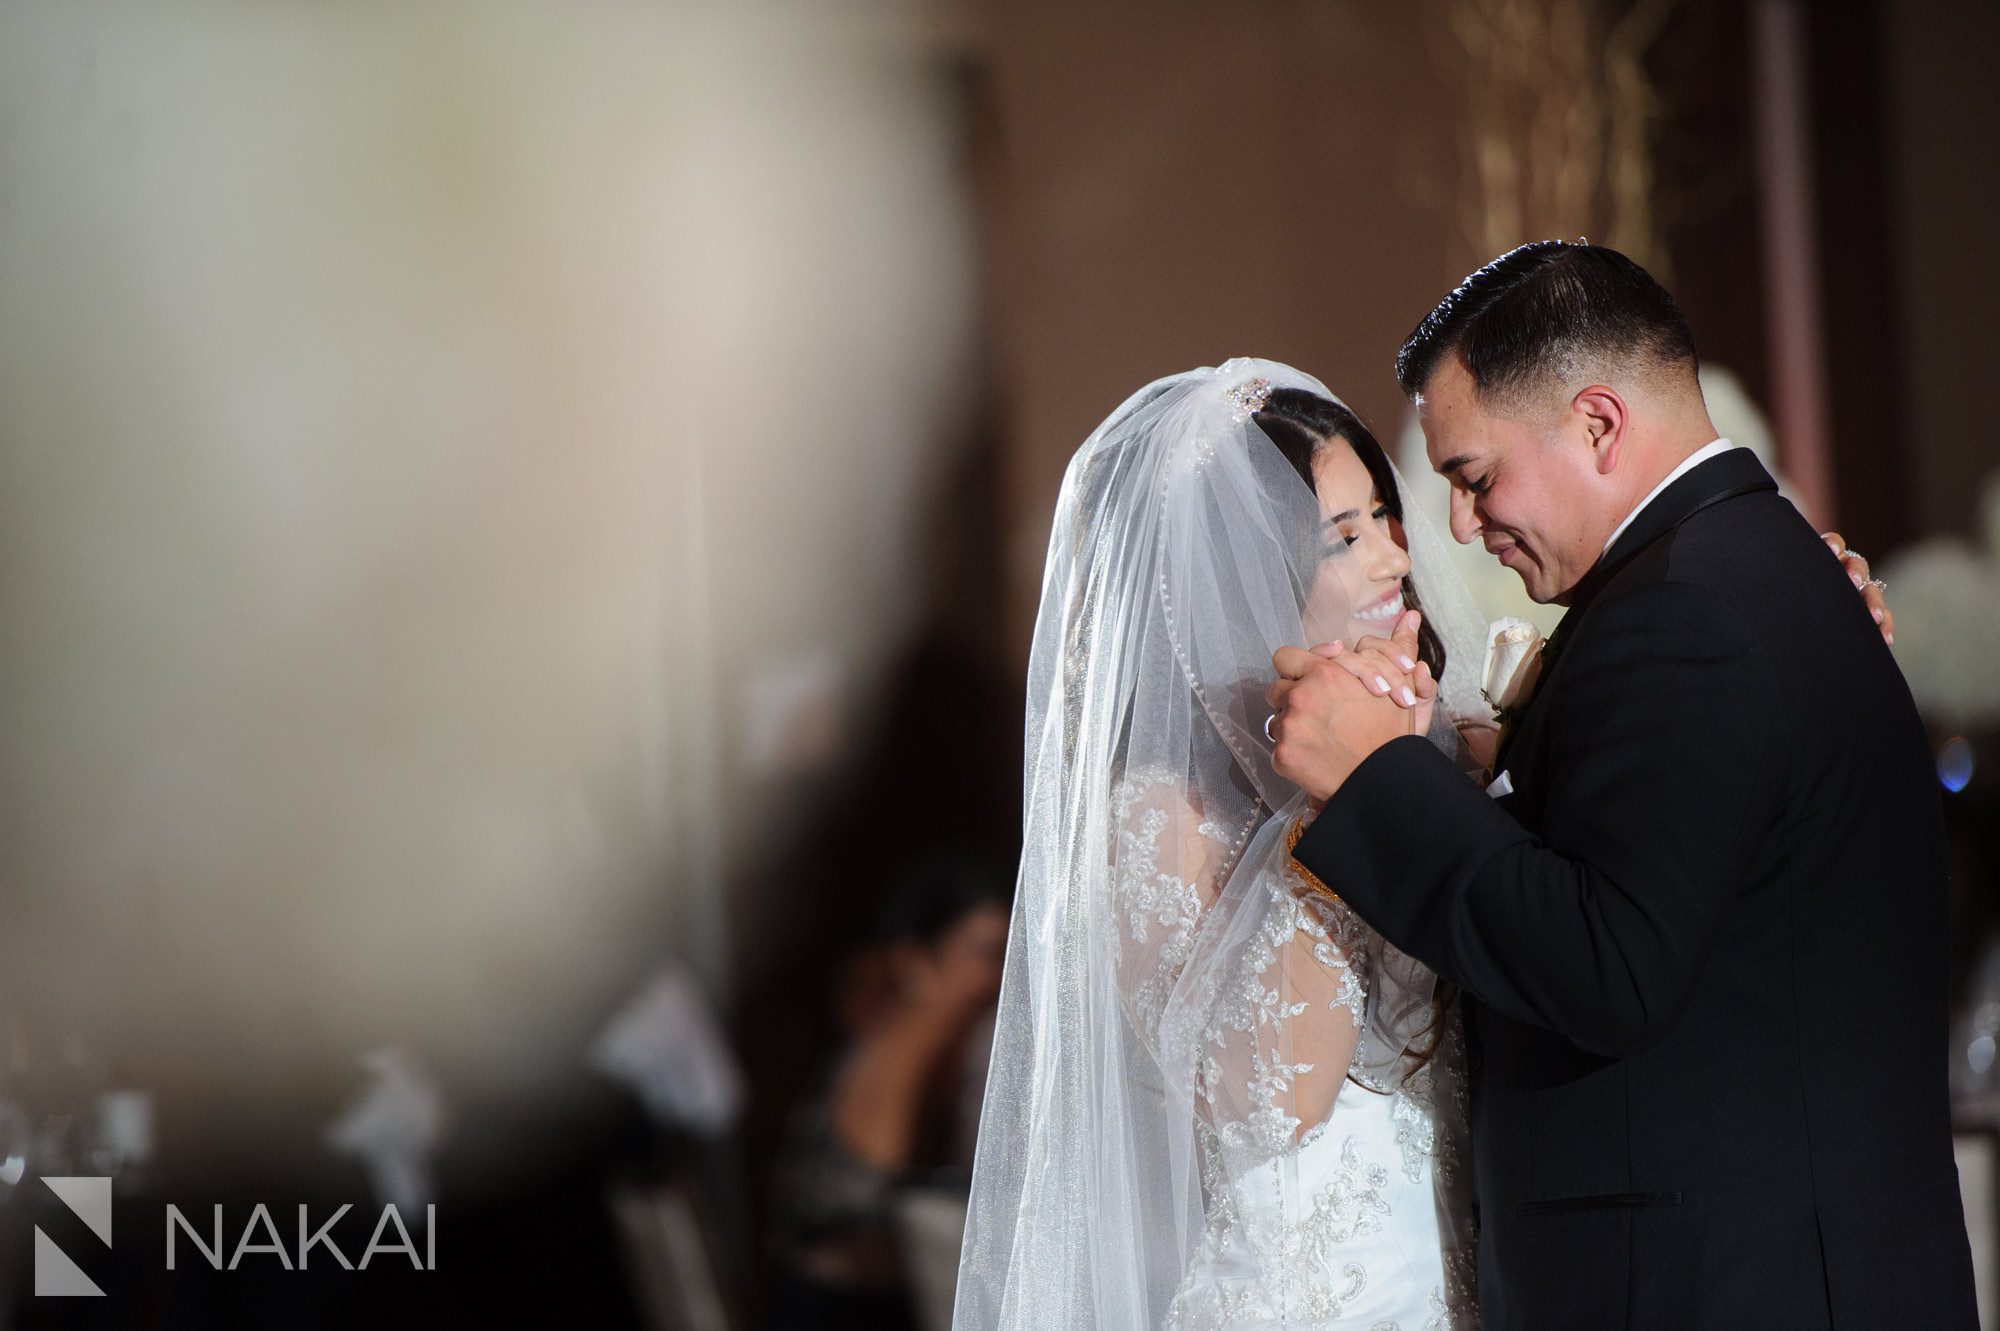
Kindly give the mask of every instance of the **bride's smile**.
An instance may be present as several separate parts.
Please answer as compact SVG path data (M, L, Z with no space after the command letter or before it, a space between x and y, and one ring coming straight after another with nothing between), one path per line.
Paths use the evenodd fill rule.
M1358 622L1384 632L1383 626L1392 625L1404 611L1405 605L1400 586L1374 602L1353 611L1352 617Z

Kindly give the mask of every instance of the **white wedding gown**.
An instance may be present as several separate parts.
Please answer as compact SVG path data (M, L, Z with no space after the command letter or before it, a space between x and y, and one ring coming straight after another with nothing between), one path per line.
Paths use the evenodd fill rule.
M1341 1085L1328 1117L1302 1131L1286 1111L1286 1097L1250 1092L1277 1120L1285 1148L1242 1149L1253 1134L1236 1133L1234 1150L1207 1123L1199 1126L1204 1224L1184 1278L1169 1308L1166 1331L1470 1331L1476 1323L1462 1031L1453 1007L1444 1020L1433 1057L1380 1091L1350 1080ZM1331 1006L1362 1018L1381 938L1352 912L1313 893L1293 869L1262 876L1274 904L1263 935L1281 948L1287 938L1309 943L1317 964L1339 978ZM1158 892L1175 889L1191 905L1194 887L1159 868L1142 834L1132 859ZM1240 1031L1273 1025L1269 991L1220 1021ZM1246 953L1245 993L1268 988L1271 952ZM1311 1021L1314 1006L1301 1011L1279 1007L1280 1021ZM1240 1077L1244 1065L1226 1062L1215 1071ZM1209 1041L1222 1048L1231 1037L1215 1027ZM1348 1071L1380 1085L1357 1061Z
M1250 1174L1231 1178L1216 1168L1206 1169L1207 1221L1192 1267L1175 1297L1168 1326L1177 1331L1262 1331L1268 1328L1365 1328L1369 1331L1463 1331L1469 1322L1450 1311L1471 1304L1468 1262L1448 1276L1438 1207L1451 1204L1451 1187L1438 1188L1437 1169L1457 1167L1448 1157L1440 1160L1432 1106L1421 1096L1432 1078L1420 1072L1413 1085L1384 1096L1351 1084L1342 1090L1331 1118L1308 1132L1297 1147ZM1204 1155L1214 1159L1212 1133Z
M1319 1045L1308 1028L1321 1021L1365 1021L1371 983L1382 984L1383 940L1352 911L1314 891L1287 857L1255 877L1265 902L1254 944L1233 951L1205 1008L1207 1116L1195 1125L1201 1161L1202 1228L1164 1322L1166 1331L1470 1331L1473 1325L1472 1233L1461 1029L1454 1006L1443 1021L1432 1058L1387 1080L1357 1052L1325 1118L1310 1127L1299 1122L1300 1088L1320 1070L1298 1058ZM1156 1033L1166 1019L1165 982L1183 979L1214 865L1228 856L1220 828L1189 816L1179 847L1165 836L1180 796L1170 774L1153 770L1127 774L1114 799L1123 848L1112 896L1127 922L1127 957L1148 980L1129 995L1138 1027ZM1295 968L1304 965L1321 977L1313 984Z

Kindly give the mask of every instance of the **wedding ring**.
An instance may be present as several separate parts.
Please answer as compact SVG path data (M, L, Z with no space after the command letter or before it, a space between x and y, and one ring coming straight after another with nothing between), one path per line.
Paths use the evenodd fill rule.
M1843 547L1840 557L1843 561L1849 558L1859 558L1866 562L1865 557L1860 555L1859 552L1849 548Z
M1872 585L1885 594L1886 594L1887 586L1886 582L1878 578L1870 578L1862 585L1867 586Z
M1268 741L1274 744L1277 742L1275 736L1272 732L1272 723L1277 719L1275 712L1267 717L1263 727L1264 733Z

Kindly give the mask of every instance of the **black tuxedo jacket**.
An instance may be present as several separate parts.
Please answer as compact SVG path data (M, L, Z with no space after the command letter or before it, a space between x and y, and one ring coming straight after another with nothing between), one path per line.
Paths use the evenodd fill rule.
M1583 582L1551 644L1538 691L1499 758L1513 792L1491 799L1423 738L1394 740L1360 765L1300 841L1295 853L1387 938L1465 991L1479 1217L1479 1284L1484 1330L1636 1327L1973 1328L1973 1281L1949 1132L1946 1075L1945 869L1939 789L1922 726L1901 675L1841 568L1746 449L1701 463L1648 504Z

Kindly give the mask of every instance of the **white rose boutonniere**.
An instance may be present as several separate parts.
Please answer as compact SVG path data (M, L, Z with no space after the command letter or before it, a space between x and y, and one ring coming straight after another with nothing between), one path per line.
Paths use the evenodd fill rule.
M1531 698L1540 673L1544 640L1538 631L1524 619L1507 617L1490 624L1483 673L1482 692L1503 725L1515 718Z

